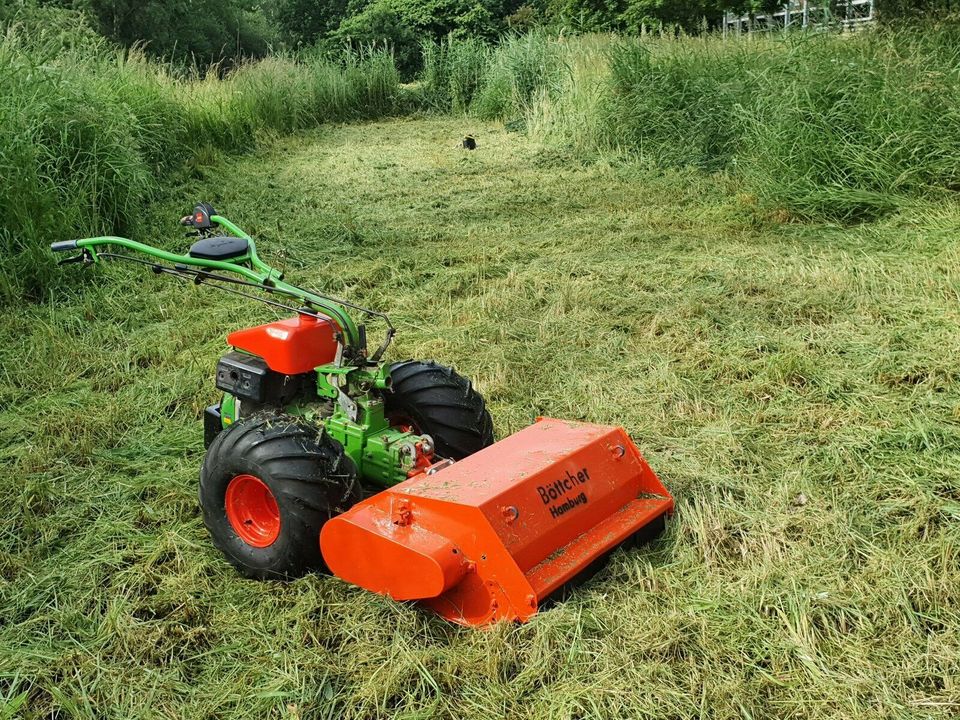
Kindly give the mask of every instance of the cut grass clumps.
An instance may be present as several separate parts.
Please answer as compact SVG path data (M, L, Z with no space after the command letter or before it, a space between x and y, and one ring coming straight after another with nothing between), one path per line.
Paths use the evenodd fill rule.
M137 224L146 202L185 165L208 162L219 152L237 152L252 148L258 132L287 133L326 122L368 119L392 114L403 108L399 79L391 54L381 51L327 56L275 57L242 66L222 80L212 71L204 79L176 77L168 67L147 60L141 52L118 50L71 16L58 16L62 21L50 27L11 25L0 38L0 169L6 186L0 197L0 247L4 266L0 278L0 303L23 297L37 299L62 278L47 248L51 241L100 234L126 234Z

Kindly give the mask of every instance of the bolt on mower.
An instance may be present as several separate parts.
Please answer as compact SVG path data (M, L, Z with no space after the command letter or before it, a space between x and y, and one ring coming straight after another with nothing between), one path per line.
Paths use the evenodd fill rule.
M203 202L180 221L198 238L183 255L121 237L105 236L52 243L51 250L81 252L60 262L91 264L104 260L127 260L148 266L154 271L225 290L293 313L289 318L233 332L226 337L231 350L218 359L215 381L223 399L204 411L205 456L200 471L199 496L204 521L217 548L245 576L257 579L290 579L310 571L327 570L346 581L397 600L417 600L453 622L476 626L502 619L523 621L535 614L542 602L625 541L656 535L674 509L673 499L622 428L546 418L494 444L492 421L482 397L467 378L436 362L384 360L395 331L386 314L292 284L259 257L253 238ZM365 324L376 320L386 328L384 338L371 354Z

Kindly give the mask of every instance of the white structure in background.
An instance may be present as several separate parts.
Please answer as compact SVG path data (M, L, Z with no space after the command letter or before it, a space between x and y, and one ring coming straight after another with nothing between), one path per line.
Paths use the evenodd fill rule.
M838 28L846 30L853 30L862 25L872 23L875 19L874 0L843 0L833 3L815 4L802 0L789 0L780 10L771 14L762 14L737 16L731 13L725 13L723 23L723 35L782 30L789 28L806 28L819 29Z

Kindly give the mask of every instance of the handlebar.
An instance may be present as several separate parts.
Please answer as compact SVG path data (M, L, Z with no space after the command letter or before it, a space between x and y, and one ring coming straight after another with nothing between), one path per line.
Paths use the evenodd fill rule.
M54 252L63 252L78 249L78 240L66 240L52 243L50 249Z
M229 272L242 278L241 284L251 284L260 289L298 300L333 320L342 332L345 351L364 352L365 333L356 324L346 309L350 304L317 294L284 281L283 274L259 259L254 240L246 233L227 219L211 212L204 220L221 228L236 237L247 241L247 252L241 255L222 260L174 253L126 238L115 236L103 236L54 242L49 246L53 252L64 252L79 249L83 251L82 260L91 264L100 261L96 246L115 246L141 253L160 261L172 264L172 268L156 265L161 271L167 269L178 273L189 267L200 268L196 276L198 281L223 279L210 271ZM392 335L392 328L387 320L389 330L387 343ZM372 311L364 311L376 315L381 315Z

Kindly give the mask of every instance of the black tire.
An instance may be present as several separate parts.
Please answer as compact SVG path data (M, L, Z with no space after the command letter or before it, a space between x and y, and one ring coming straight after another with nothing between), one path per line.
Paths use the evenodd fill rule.
M450 368L436 363L409 360L392 364L390 368L391 388L384 393L386 414L392 425L411 425L415 432L428 434L433 438L439 457L460 460L493 443L493 423L482 396L474 389L471 382Z
M205 524L216 546L244 576L259 579L290 579L315 570L325 570L319 547L319 531L327 519L348 509L362 498L355 465L338 442L328 436L320 429L294 417L269 413L261 413L234 423L217 435L207 451L200 473L199 495ZM227 492L231 482L242 476L252 476L268 488L275 504L270 511L278 511L279 525L275 539L265 546L252 545L239 534L227 513ZM231 508L244 507L231 503ZM245 526L240 532L249 532Z

